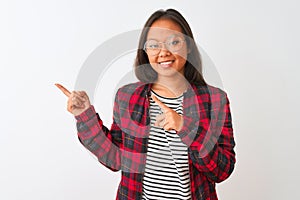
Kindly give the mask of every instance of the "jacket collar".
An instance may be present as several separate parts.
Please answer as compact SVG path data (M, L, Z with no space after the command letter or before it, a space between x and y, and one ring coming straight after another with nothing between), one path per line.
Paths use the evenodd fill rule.
M151 89L153 85L153 83L143 83L145 84L140 87L142 87L141 89L141 93L142 91L147 99L151 96ZM183 93L184 97L190 96L191 94L195 94L197 90L197 89L196 85L192 84L188 84L188 86L187 90Z

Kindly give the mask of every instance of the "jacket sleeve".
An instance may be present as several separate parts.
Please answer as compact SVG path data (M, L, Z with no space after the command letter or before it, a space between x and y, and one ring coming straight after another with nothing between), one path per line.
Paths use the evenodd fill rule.
M184 116L184 127L177 133L181 138L183 142L189 146L188 150L189 154L194 166L201 172L205 174L211 181L216 182L221 182L228 178L232 172L234 168L235 162L235 154L234 149L235 143L233 135L233 130L229 102L226 92L221 99L220 106L216 114L215 112L210 120L202 119L200 114L200 121L194 121L194 119L186 116ZM197 130L197 134L191 136L190 131L198 126Z
M116 121L119 115L118 104L115 99L113 114L114 112L113 121L110 129L103 125L103 123L99 116L95 111L93 104L85 111L79 115L75 117L77 121L77 128L79 141L83 144L84 147L94 154L103 165L113 171L117 171L120 170L120 166L121 158L120 154L121 150L120 150L122 142L122 132L118 125L117 125Z

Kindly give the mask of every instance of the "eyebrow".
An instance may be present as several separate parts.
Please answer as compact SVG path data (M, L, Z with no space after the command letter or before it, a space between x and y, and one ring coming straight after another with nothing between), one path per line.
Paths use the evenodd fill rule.
M172 34L166 37L166 39L167 39L172 36L176 36L185 37L183 35L179 34ZM158 38L150 37L146 39L149 40L157 40L158 42Z

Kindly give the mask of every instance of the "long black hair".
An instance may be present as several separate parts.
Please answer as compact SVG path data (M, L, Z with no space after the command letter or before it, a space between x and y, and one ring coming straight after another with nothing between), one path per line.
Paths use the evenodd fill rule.
M139 41L137 53L134 64L135 72L136 77L141 81L147 83L154 83L157 78L157 72L153 70L149 62L148 57L146 53L143 49L144 45L146 41L150 26L157 20L162 19L167 19L171 20L179 25L182 29L182 33L186 36L187 45L190 50L187 56L184 72L185 79L191 84L200 85L207 85L203 77L202 72L202 63L200 53L195 42L191 29L189 25L185 19L178 11L174 9L170 9L164 10L160 9L155 12L149 17L144 26L141 33Z

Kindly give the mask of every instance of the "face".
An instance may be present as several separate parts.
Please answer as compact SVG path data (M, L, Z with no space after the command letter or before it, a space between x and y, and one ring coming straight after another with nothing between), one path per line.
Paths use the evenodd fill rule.
M188 51L186 42L184 39L184 35L180 26L176 23L171 20L167 19L161 19L154 22L150 28L147 37L146 41L146 45L150 50L146 50L148 57L150 63L153 68L158 74L158 78L174 76L179 73L183 75L184 73L184 64L185 66ZM153 52L152 46L156 50Z

